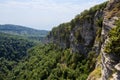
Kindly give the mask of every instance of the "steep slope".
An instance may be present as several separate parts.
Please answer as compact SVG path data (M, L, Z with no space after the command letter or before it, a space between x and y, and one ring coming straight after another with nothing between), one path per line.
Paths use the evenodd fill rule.
M57 44L59 46L64 50L65 49L70 49L71 52L69 53L79 53L79 55L83 54L87 60L86 60L85 64L90 66L85 68L91 70L86 74L89 74L96 66L96 69L92 74L91 76L93 77L101 77L102 73L101 75L101 58L99 54L101 49L101 43L102 45L101 38L102 37L101 34L103 25L103 21L104 17L103 18L104 13L104 9L105 9L108 2L105 2L105 3L98 5L97 5L93 7L88 10L86 10L80 14L75 17L71 22L61 24L57 27L53 28L53 30L49 33L48 37L48 41L51 43ZM95 78L91 78L91 77L87 79L89 80L89 79L93 80ZM97 78L96 78L96 80L99 79ZM84 79L86 79L85 77ZM82 80L81 78L80 80Z
M99 41L101 33L103 17L103 11L106 5L106 1L105 3L99 5L95 5L97 6L91 8L88 10L86 10L80 14L75 17L75 19L74 19L70 22L61 24L57 27L53 28L53 30L49 33L48 37L48 41L50 41L52 43L58 44L60 46L64 49L67 48L71 48L71 51L74 52L86 54L94 48L95 48L98 54L100 50L99 46L100 48L100 43Z
M119 63L120 59L119 55L120 53L119 53L120 51L119 46L120 48L119 42L120 44L119 40L120 42L119 34L120 34L119 30L120 26L119 27L120 23L120 0L110 0L106 7L104 11L104 16L102 17L104 17L102 29L101 36L102 34L101 41L102 39L102 44L100 53L101 57L101 59L100 57L101 61L96 62L100 64L99 66L96 66L96 68L90 75L88 79L89 80L94 80L92 79L96 80L100 79L101 80L120 80L120 76L118 75L120 75L119 68L120 70ZM99 71L96 69L100 68L99 72L100 72L101 75L96 77L94 76L98 73L94 73L95 71Z
M119 39L120 41L119 34L119 28L120 22L117 20L120 20L120 0L111 0L108 4L105 10L104 15L105 13L104 18L103 25L102 34L103 38L102 36L103 41L102 48L101 47L102 63L102 79L105 80L109 79L114 80L120 80L119 68L120 68L118 65L120 60L119 55L120 54L119 51L120 51L119 48ZM112 32L111 30L112 28ZM117 21L117 24L116 23ZM117 29L116 27L117 26ZM113 29L114 28L116 29Z
M28 39L38 40L42 40L45 36L46 38L46 36L48 33L48 31L44 30L38 30L26 27L22 26L9 24L4 24L6 25L0 25L0 32L8 33L14 35L24 36L30 38Z
M68 48L71 49L71 53L81 53L87 56L88 55L89 55L91 51L93 51L98 54L99 54L98 58L96 58L96 65L95 69L90 75L88 78L88 80L109 80L119 80L120 78L120 72L119 61L120 63L119 54L119 32L119 26L120 24L118 20L120 19L120 0L110 0L107 4L105 3L94 7L89 10L86 10L70 22L66 23L64 23L53 29L48 36L48 40L52 43L56 44L60 46L64 49ZM117 24L116 23L117 21ZM117 26L117 29L116 27ZM116 29L113 29L114 28Z

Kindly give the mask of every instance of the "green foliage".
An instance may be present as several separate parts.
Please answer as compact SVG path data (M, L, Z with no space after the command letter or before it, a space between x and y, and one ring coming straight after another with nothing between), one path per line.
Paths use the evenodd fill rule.
M82 38L81 33L82 35L83 28L83 24L88 23L91 25L96 25L96 26L101 28L102 26L102 20L103 22L102 16L102 12L98 17L97 15L98 20L97 18L96 23L93 22L95 22L94 20L96 13L102 11L105 7L107 3L106 1L105 3L99 4L101 5L97 5L93 7L88 10L83 11L81 14L79 14L73 19L69 22L61 24L58 26L52 29L48 35L48 39L53 43L57 44L61 46L61 44L63 44L62 47L64 46L66 48L70 48L70 42L71 38L70 40L71 33L73 33L74 39L73 43L77 44L84 43L84 38ZM93 27L92 26L88 28L88 31L93 31ZM93 45L92 44L92 40L91 43L89 46Z
M0 32L7 33L9 34L21 36L32 40L39 41L43 41L46 36L47 36L48 32L49 31L41 30L37 30L30 28L29 28L22 26L16 25L6 24L4 25L0 25Z
M70 23L64 23L62 24L61 24L57 27L53 28L53 30L49 33L48 38L51 38L52 36L53 41L54 43L54 41L58 44L62 42L62 43L66 43L65 47L68 48L71 46L69 45L70 43L69 37L71 29Z
M116 23L116 25L117 27L112 29L109 33L109 41L105 47L105 50L103 50L107 53L112 54L118 57L120 57L120 21L119 19Z
M94 21L94 18L97 12L99 12L104 9L107 3L105 1L105 3L98 5L89 9L90 10L85 10L85 11L78 15L73 19L72 18L71 22L61 24L58 26L54 28L50 32L48 36L48 39L53 43L59 45L57 46L61 46L61 43L63 48L65 45L65 50L59 50L56 52L60 53L60 57L58 61L56 62L55 67L51 69L52 68L48 69L52 71L48 72L48 75L45 76L48 76L44 79L53 80L72 80L86 80L88 75L95 67L95 66L97 55L94 51L90 51L88 54L88 56L83 56L81 53L83 52L75 53L71 53L70 46L70 39L73 43L74 44L78 45L80 44L84 44L85 41L81 34L82 34L83 27L82 25L86 23L90 24L91 25L95 25L96 27L96 31L95 35L97 36L96 39L96 40L100 41L102 24L103 20L102 16L102 12L99 16L98 15L96 21ZM86 50L91 50L93 44L92 40L89 46L87 46ZM90 31L92 31L94 30L93 27L86 28ZM71 36L74 37L74 40L71 40ZM47 52L49 53L48 50ZM95 22L97 23L94 23ZM74 34L71 34L72 33Z
M104 4L106 3L99 5L89 9L91 10L86 10L82 13L81 14L76 16L71 22L61 24L57 27L53 28L53 30L49 33L48 38L51 38L53 41L53 43L62 44L64 44L61 46L65 47L65 49L61 49L61 48L54 44L48 44L36 46L32 48L31 47L35 45L34 42L32 42L28 40L20 38L19 37L1 33L0 36L0 80L45 80L86 80L89 74L94 68L94 67L96 60L96 56L97 56L94 51L89 52L88 55L89 56L86 56L80 53L71 53L70 44L70 34L72 30L76 40L75 44L76 43L82 43L85 41L82 39L81 32L81 28L80 26L77 30L73 27L80 25L79 24L83 23L84 20L87 20L93 24L93 18L95 14L98 10L104 9L104 8L106 4ZM30 39L35 39L35 40L39 39L39 38L33 35L31 36L24 34L24 36L29 38ZM101 19L100 17L96 23L98 27L101 27L102 26L102 18ZM98 35L97 33L98 39L100 36L101 28L98 31ZM20 32L24 30L22 28L22 30Z
M36 44L32 42L25 39L22 39L22 37L17 38L19 37L17 36L13 36L8 34L2 33L0 33L0 57L3 57L7 59L8 60L13 60L17 61L21 59L22 58L27 55L27 51L26 53L27 49L28 49L35 45Z
M96 21L97 25L97 26L102 27L103 25L103 18L102 17Z
M8 33L14 35L19 35L32 36L38 36L45 37L47 35L48 31L42 30L38 30L26 27L22 26L9 24L4 24L6 25L0 25L0 32Z
M83 11L83 12L75 17L75 22L78 23L83 23L84 20L88 20L91 21L93 19L96 12L104 9L107 3L106 1L105 3L103 3L99 5L97 5L93 7L88 10Z
M10 63L8 63L10 62L5 60L7 59L1 59L2 61L1 65L4 67L0 68L6 71L6 70L8 71L4 73L4 76L0 75L1 77L0 76L1 80L2 78L6 80L8 79L11 80L57 80L85 80L90 72L90 69L86 58L82 54L74 53L70 53L70 49L65 50L61 50L58 46L52 44L46 45L41 45L31 48L28 52L29 54L27 58L19 62L15 67L9 68L8 69L9 65L14 67L15 63L14 61Z
M30 41L19 36L14 36L9 34L1 33L0 34L0 80L6 80L7 77L5 76L8 76L9 72L10 74L12 70L19 62L19 61L23 60L26 56L27 58L28 53L27 55L27 50L37 44L35 43Z

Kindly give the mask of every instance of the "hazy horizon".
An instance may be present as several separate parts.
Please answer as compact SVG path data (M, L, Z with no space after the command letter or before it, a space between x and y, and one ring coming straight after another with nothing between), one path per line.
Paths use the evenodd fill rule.
M0 24L12 24L24 26L36 29L43 30L50 30L55 26L59 25L60 23L67 22L74 18L76 15L80 13L86 9L88 9L93 6L97 4L99 4L108 0L58 0L60 1L56 0L24 0L0 0Z

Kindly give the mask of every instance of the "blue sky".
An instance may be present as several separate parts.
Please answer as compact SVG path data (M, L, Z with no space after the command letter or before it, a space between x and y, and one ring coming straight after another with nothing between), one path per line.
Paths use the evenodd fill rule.
M100 3L107 1L108 0L0 0L0 24L12 24L21 25L37 29L51 30L53 27L59 25L60 23L67 22L74 18L75 16L76 15L83 11L83 10L88 9L93 6Z

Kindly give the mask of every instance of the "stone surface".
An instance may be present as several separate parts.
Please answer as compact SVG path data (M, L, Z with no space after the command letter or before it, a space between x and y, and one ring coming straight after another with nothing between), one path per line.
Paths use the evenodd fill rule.
M118 17L118 13L117 12L120 12L120 11L119 7L118 10L116 13L112 12L115 7L116 9L116 5L119 4L120 4L120 0L110 0L106 7L104 11L104 16L102 17L104 17L102 29L101 35L103 36L101 38L102 42L101 49L100 51L102 64L102 68L101 72L102 72L101 80L120 80L120 59L116 58L116 56L109 54L104 52L104 49L107 43L108 41L109 43L109 39L108 34L111 29L115 27L116 27L115 24L115 23L119 18L120 20L120 17ZM99 79L94 79L94 76L92 79L89 75L88 80L97 80ZM111 16L108 16L109 15Z
M120 71L120 64L119 62L116 66L115 64L115 69L119 71Z
M114 8L116 5L120 0L110 0L110 1L107 6L104 12L104 18L102 32L102 37L103 43L101 49L102 63L102 80L110 80L108 79L113 80L120 80L119 74L120 76L118 69L119 69L117 64L118 64L119 61L114 59L117 57L112 55L111 55L104 52L104 48L107 43L108 42L109 42L108 32L113 28L117 26L115 26L115 21L119 19L116 14L110 14L113 15L109 18L105 17L107 16L111 13L108 12L111 12ZM116 67L117 69L118 70L115 69Z
M69 39L66 41L63 39L59 37L60 33L60 31L59 31L56 33L58 38L54 37L52 36L54 35L50 35L51 38L49 40L53 41L53 43L55 43L59 45L63 48L69 48L71 49L71 53L77 52L78 53L87 54L90 52L88 51L94 50L98 55L100 52L101 58L101 63L98 64L101 65L102 69L102 71L101 69L102 75L100 79L96 78L92 77L92 79L89 75L88 80L120 80L120 59L117 59L116 56L109 54L105 53L104 50L104 49L106 45L109 41L109 37L108 34L111 29L116 27L115 24L116 20L120 19L119 15L117 14L120 12L120 8L115 6L120 4L120 0L110 0L107 5L105 9L103 10L99 10L95 12L96 13L91 16L95 16L91 18L93 19L83 19L83 20L81 23L80 21L75 23L73 28L70 32L69 35ZM103 24L101 34L101 42L98 40L97 42L96 38L97 34L95 33L98 31L98 27L96 23L96 21L101 17L103 17ZM77 43L76 41L76 37L75 36L76 32L78 32L80 36L80 37ZM117 10L119 11L116 11Z

